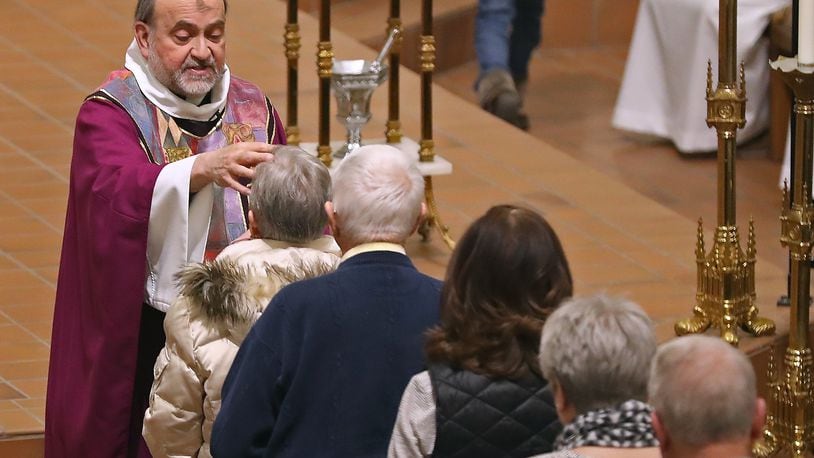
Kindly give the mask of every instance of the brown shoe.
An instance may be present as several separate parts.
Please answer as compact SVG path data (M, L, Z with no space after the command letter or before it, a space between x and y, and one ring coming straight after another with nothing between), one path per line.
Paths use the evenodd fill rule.
M520 128L526 130L528 129L528 119L526 115L521 113L522 101L521 97L510 74L506 71L501 69L495 69L488 72L480 79L477 90L480 106L487 111Z

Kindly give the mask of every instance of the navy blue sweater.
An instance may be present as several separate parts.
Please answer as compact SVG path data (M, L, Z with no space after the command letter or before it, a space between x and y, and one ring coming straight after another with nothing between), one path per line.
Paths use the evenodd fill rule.
M223 403L213 428L211 448L214 458L263 456L286 457L379 457L385 456L403 390L412 375L424 370L423 332L438 322L441 282L418 272L406 256L394 252L377 251L356 255L344 261L334 273L289 285L277 294L242 344L223 387Z

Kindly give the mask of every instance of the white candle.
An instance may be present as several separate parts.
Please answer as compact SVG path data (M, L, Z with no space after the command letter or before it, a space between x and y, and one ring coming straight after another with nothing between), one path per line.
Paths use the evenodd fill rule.
M805 65L814 65L814 0L799 0L799 8L797 21L798 29L798 63Z

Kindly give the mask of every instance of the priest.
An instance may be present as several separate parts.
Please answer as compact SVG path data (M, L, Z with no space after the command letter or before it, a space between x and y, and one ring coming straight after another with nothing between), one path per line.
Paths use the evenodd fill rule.
M150 456L140 434L156 357L164 342L162 325L164 313L177 294L173 276L185 263L211 257L246 231L246 197L255 164L272 159L273 144L285 143L284 129L276 111L258 87L231 74L225 62L226 0L137 0L133 41L126 52L124 68L113 73L81 106L76 123L67 212L56 297L47 394L45 436L46 457L103 457Z

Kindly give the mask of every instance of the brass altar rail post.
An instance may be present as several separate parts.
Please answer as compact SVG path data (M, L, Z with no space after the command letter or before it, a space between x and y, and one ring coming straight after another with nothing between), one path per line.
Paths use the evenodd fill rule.
M422 0L422 34L420 38L421 86L421 136L419 154L419 161L424 162L432 162L435 158L432 125L432 76L435 69L436 48L433 33L432 8L433 0ZM443 241L451 250L456 244L449 234L449 229L442 221L435 201L433 189L432 176L425 176L425 198L428 208L428 217L426 223L418 231L425 240L429 237L429 228L434 226L438 229Z
M403 30L400 15L400 0L391 0L390 15L388 19L387 33L388 37L394 28L399 32L394 43L389 56L388 111L388 117L385 134L387 143L400 143L403 135L401 130L399 98L400 84L399 72L401 47L403 40Z
M430 162L434 160L432 124L432 77L435 67L436 48L433 33L432 8L433 0L422 0L422 34L420 38L421 82L421 136L419 158L421 162Z
M718 85L713 92L711 62L707 66L707 125L716 129L718 144L717 166L718 174L717 226L713 245L709 253L705 255L702 225L700 219L697 233L696 258L698 270L696 301L692 317L680 321L675 324L676 335L705 332L710 326L720 329L722 338L731 344L738 345L737 326L756 336L772 334L775 328L773 321L757 316L758 310L755 304L754 273L755 253L754 229L751 221L746 254L741 250L735 212L735 155L737 130L745 125L745 104L746 100L745 77L742 62L738 73L736 64L737 14L737 0L719 0Z
M287 143L291 145L299 145L300 141L300 133L298 125L298 68L299 50L301 46L301 39L299 31L298 18L298 9L297 0L289 0L287 4L287 22L285 26L284 42L285 44L285 53L287 60L287 116L286 135Z
M317 54L317 61L319 81L319 127L317 152L319 159L329 168L332 160L330 141L330 127L329 123L330 103L330 89L334 54L330 38L330 10L331 0L322 0L320 9L319 24L319 40Z
M763 457L785 452L795 457L801 457L814 450L814 389L811 378L813 364L809 330L810 268L812 258L811 251L814 240L814 203L812 199L812 166L814 146L814 66L805 66L798 63L796 58L780 57L770 65L781 75L794 94L794 121L792 130L795 160L793 164L791 193L786 185L783 190L783 206L781 216L781 243L789 249L790 265L790 299L791 305L789 342L784 358L783 376L778 378L773 363L769 372L769 394L767 422L763 441L754 448L755 455Z

